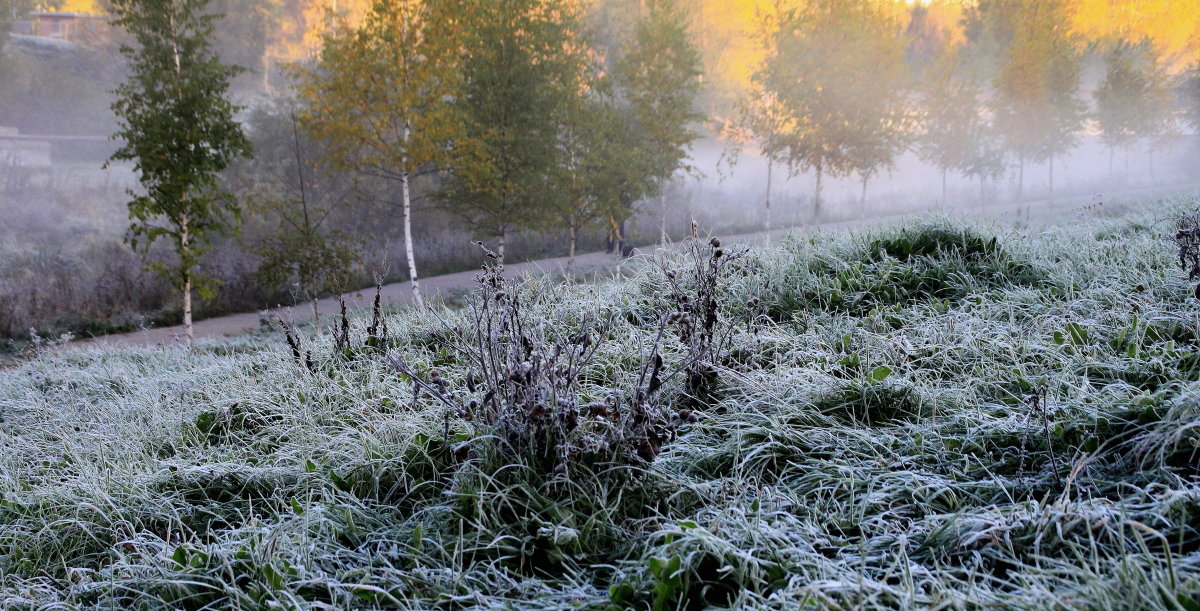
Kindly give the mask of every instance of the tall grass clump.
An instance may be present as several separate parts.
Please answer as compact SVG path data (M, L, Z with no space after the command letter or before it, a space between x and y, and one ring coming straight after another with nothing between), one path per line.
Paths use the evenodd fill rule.
M628 278L567 285L507 276L497 264L482 270L479 287L461 308L352 313L319 330L297 324L280 333L198 344L191 350L47 350L0 374L0 606L15 608L442 608L595 609L1196 608L1200 596L1200 308L1170 240L1194 202L1169 202L1138 213L1031 230L922 221L868 235L797 236L747 253L705 240L630 261ZM917 279L888 293L862 288L907 275Z
M901 308L923 302L956 301L965 297L998 289L1047 286L1049 280L1044 270L1008 252L995 236L988 236L975 229L951 227L946 221L933 221L889 230L877 237L861 239L835 248L822 247L815 237L787 242L784 247L795 254L813 252L815 256L801 256L772 269L773 289L763 296L769 316L779 321L787 321L802 313L833 312L864 316L877 309L893 307Z

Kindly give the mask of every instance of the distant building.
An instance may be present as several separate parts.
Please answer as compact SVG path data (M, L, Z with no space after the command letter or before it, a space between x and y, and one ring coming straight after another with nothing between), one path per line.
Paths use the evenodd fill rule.
M88 46L99 45L111 39L112 28L108 16L82 13L32 12L27 19L16 23L13 29L14 34L46 38Z

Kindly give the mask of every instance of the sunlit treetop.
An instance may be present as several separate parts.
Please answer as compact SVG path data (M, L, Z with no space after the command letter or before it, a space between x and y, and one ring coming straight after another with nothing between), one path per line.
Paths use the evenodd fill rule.
M1200 61L1200 2L1172 0L1071 0L1072 26L1083 42L1106 41L1121 38L1134 42L1148 39L1169 68L1175 72ZM731 92L747 90L752 73L761 62L765 52L760 42L763 17L773 11L802 10L806 0L691 0L686 3L694 35L705 60L708 85ZM333 10L354 24L365 12L371 0L263 0L294 17L279 20L279 31L270 45L269 53L282 61L314 56L321 38L331 25L326 16ZM877 0L900 20L918 4L927 11L926 22L942 30L949 41L962 41L961 17L963 8L977 0ZM102 0L61 0L53 11L96 13L102 12ZM613 0L578 0L582 5L606 5Z
M1158 54L1174 69L1179 69L1200 60L1200 2L1169 0L1075 0L1074 26L1076 31L1089 40L1123 39L1134 42L1149 40Z
M105 12L102 0L42 0L30 3L26 3L26 6L38 11L91 14L97 15Z
M92 14L97 14L103 12L101 9L97 0L64 0L56 10L63 12L81 13Z

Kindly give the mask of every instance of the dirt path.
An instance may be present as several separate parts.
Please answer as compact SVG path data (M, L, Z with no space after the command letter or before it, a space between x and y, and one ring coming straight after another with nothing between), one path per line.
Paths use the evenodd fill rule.
M1000 204L961 208L945 211L953 216L1008 222L1020 220L1023 215L1039 221L1063 215L1095 202L1095 195L1085 195L1026 201L1014 204ZM264 318L282 317L286 320L307 320L312 318L311 306L306 303L294 307L211 318L193 323L196 339L219 338L244 334L260 329ZM723 236L723 240L730 243L760 243L785 234L813 230L833 231L881 224L939 211L935 208L867 219L824 223L817 226L792 227L768 232ZM149 347L185 344L183 326L172 326L86 339L75 342L75 346L137 346ZM420 279L421 287L425 295L446 297L458 292L470 290L474 286L477 270ZM1114 198L1125 201L1174 195L1193 195L1200 192L1200 183L1128 190L1109 196L1106 205L1115 204ZM616 256L593 251L576 257L576 271L583 274L615 271L621 260ZM506 265L506 271L512 275L552 273L563 274L568 258L561 257ZM408 304L413 301L410 281L384 285L381 295L384 305ZM371 289L348 293L343 297L351 309L370 308L374 293ZM339 307L337 298L326 298L318 303L323 317L336 313Z

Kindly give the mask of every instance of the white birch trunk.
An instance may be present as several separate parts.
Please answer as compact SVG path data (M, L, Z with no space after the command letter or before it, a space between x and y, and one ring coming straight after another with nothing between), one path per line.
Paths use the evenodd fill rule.
M180 253L183 280L182 287L182 304L185 333L190 344L194 339L192 295L192 273L190 255L189 215L185 212L181 215L180 228ZM177 79L182 78L181 59L181 54L178 44L173 42L173 56ZM170 19L171 34L175 37L175 30L174 15ZM183 201L179 204L186 204L187 193L183 194Z
M815 197L812 218L813 222L819 222L822 211L822 188L823 168L821 164L816 164L816 174Z
M1049 161L1049 176L1048 180L1049 192L1049 198L1053 201L1054 193L1054 156L1050 154Z
M1019 201L1023 196L1023 186L1024 164L1024 155L1019 156L1018 175L1017 198Z
M412 285L413 295L418 307L424 309L425 305L420 290L419 280L415 260L412 232L411 213L410 173L406 170L402 173L401 177L406 259L408 264L410 280ZM406 123L404 131L404 140L407 145L411 135L411 128ZM406 167L409 160L406 157L403 161Z
M947 206L947 177L948 171L946 168L942 168L942 196L941 205L943 208Z
M183 320L185 328L185 333L189 342L194 340L193 314L192 311L192 284L190 270L184 273L184 283L182 291L183 303Z
M661 215L660 244L665 247L667 244L668 239L667 234L667 220L666 197L664 193L659 196L660 201Z
M180 250L181 262L184 267L181 271L183 279L182 296L183 323L185 328L185 333L190 343L194 339L192 295L192 274L190 258L190 244L189 221L188 217L185 213L180 220Z
M770 231L772 226L771 219L771 194L773 178L773 167L774 165L772 157L768 154L767 161L767 178L765 204L765 220L764 227L766 231Z
M570 228L569 247L569 254L566 269L566 274L569 278L572 276L577 247L579 229L573 221Z
M860 202L860 214L861 220L866 221L867 193L869 179L869 175L864 175L862 181L862 188Z

